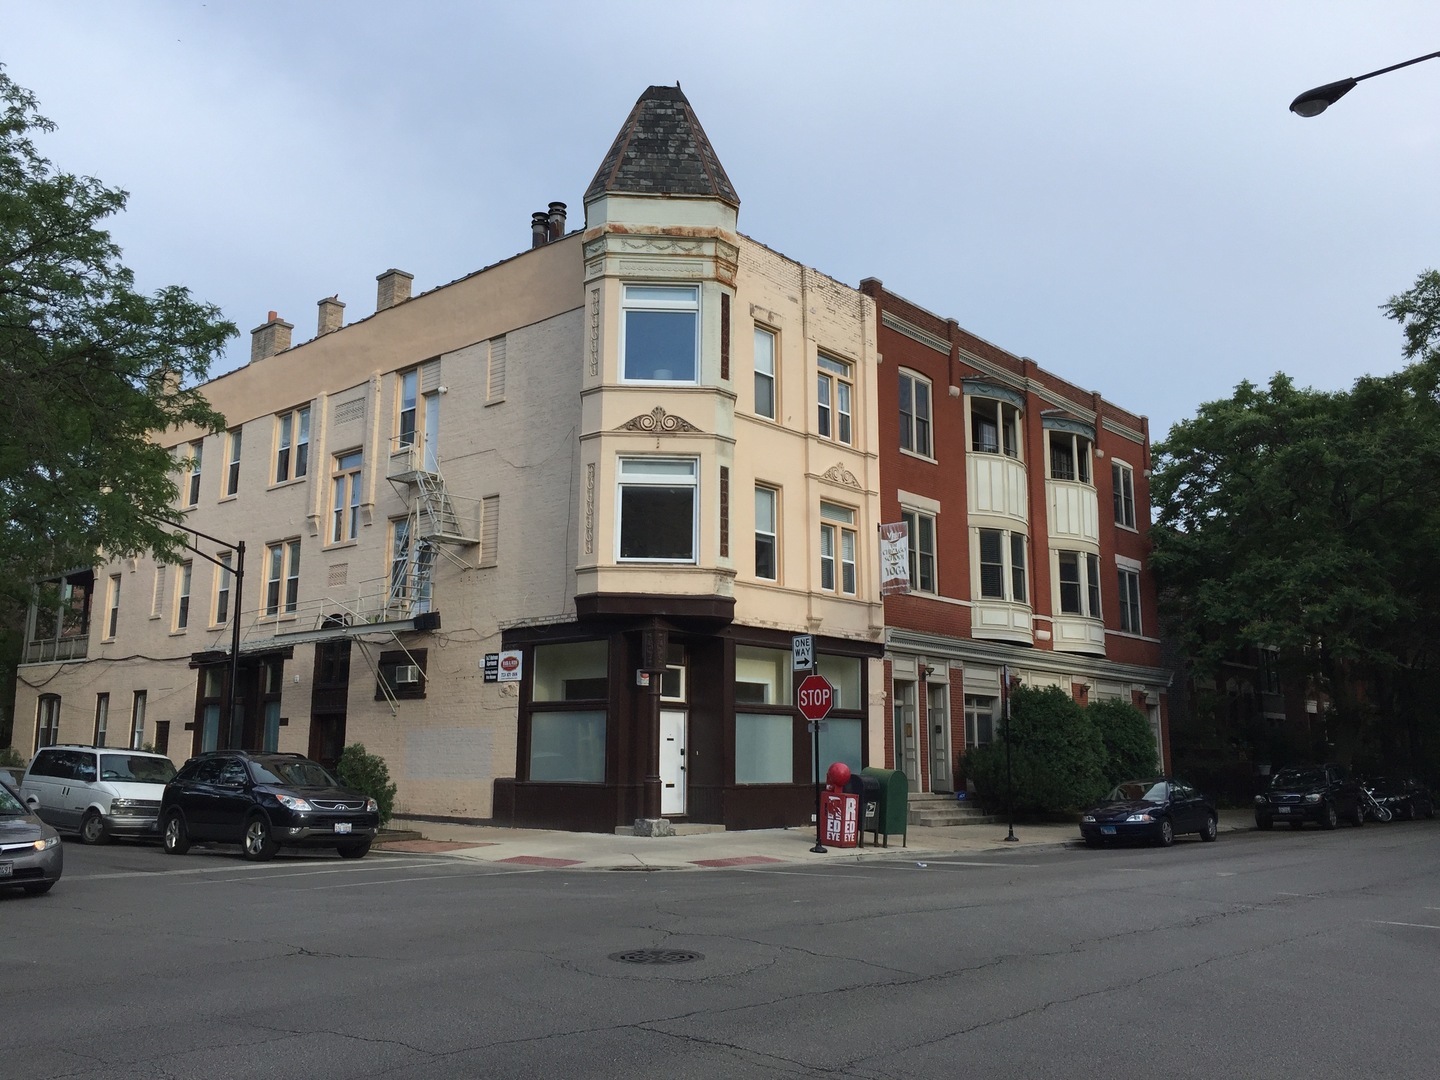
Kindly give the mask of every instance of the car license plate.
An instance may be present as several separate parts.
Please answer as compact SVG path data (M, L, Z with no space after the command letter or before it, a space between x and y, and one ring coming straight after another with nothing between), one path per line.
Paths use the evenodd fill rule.
M1107 825L1105 826L1101 826L1100 832L1104 835L1116 835L1116 827L1112 825Z
M1290 808L1282 806L1277 808L1277 813L1286 814L1290 812Z
M13 864L8 862L0 863L0 877L12 877L12 872Z
M334 832L338 834L347 834L351 832L351 823L347 822L338 822L334 824Z

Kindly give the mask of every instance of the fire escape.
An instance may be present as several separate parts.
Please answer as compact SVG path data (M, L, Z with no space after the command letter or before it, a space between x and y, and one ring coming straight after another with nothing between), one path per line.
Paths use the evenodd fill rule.
M432 577L437 556L449 558L464 569L467 562L454 550L480 544L480 501L451 495L439 468L438 456L426 440L423 444L414 434L396 436L388 457L387 480L404 491L411 510L405 525L399 526L384 605L386 618L405 618L432 610Z

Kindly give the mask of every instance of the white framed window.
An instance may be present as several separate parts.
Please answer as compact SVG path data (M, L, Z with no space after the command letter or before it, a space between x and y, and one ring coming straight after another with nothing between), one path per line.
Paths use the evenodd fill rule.
M106 639L114 639L118 629L118 620L121 585L121 575L114 574L109 577L106 623L104 635Z
M198 506L201 484L201 478L203 451L203 440L196 440L189 444L189 451L190 463L187 481L186 500L185 506L190 507Z
M754 389L756 414L774 420L777 415L777 384L776 375L777 335L771 330L756 326L754 333Z
M1072 481L1087 484L1092 483L1091 472L1092 440L1082 435L1062 430L1048 430L1047 434L1049 478L1055 480Z
M1062 614L1101 618L1098 556L1094 554L1060 549L1056 554L1058 571L1059 609Z
M431 589L430 572L433 564L434 550L429 541L416 541L412 536L412 519L405 517L392 520L389 590L390 605L410 615L431 611Z
M618 463L617 502L617 548L619 561L693 563L697 560L698 460L691 458L647 458L621 458Z
M276 416L276 452L274 482L278 484L305 477L308 471L308 456L310 437L310 406L304 406Z
M974 452L1002 454L1012 457L1019 457L1019 409L1011 403L993 398L973 397L970 406L971 434L971 447Z
M37 710L35 747L37 751L44 747L57 744L61 699L58 695L43 694L38 699Z
M416 436L419 375L417 368L399 374L398 411L396 429L397 437L396 446L407 447L414 445Z
M853 368L851 364L819 352L817 356L818 432L822 437L846 444L852 444Z
M971 747L985 746L993 741L996 706L996 698L966 695L964 699L966 746Z
M982 528L977 530L980 574L980 594L981 599L1000 600L1016 603L1027 603L1026 550L1026 538L1025 533Z
M936 525L934 516L920 511L904 509L901 516L906 525L909 539L909 583L912 591L932 593L937 592L935 567L936 535Z
M331 543L341 543L356 539L358 528L363 452L358 449L335 455L332 472Z
M97 694L93 740L93 746L104 747L106 743L108 724L109 692L102 692Z
M218 554L217 558L221 565L216 570L215 581L216 585L212 624L217 626L226 624L230 616L230 602L232 583L232 572L233 552L226 551Z
M932 386L929 380L912 372L902 370L899 375L900 449L927 457L934 457L931 437L932 423Z
M188 625L191 589L193 578L193 561L185 561L179 565L174 627L177 632L187 629Z
M766 580L778 580L778 524L779 490L758 484L755 489L755 577Z
M133 692L130 743L130 749L142 749L145 742L147 700L147 690L137 690Z
M300 539L292 539L268 544L266 550L267 574L264 615L294 614L298 606L298 595L300 548Z
M226 470L224 496L228 497L235 496L238 492L242 443L242 430L237 428L228 432L228 465Z
M694 383L698 382L700 346L700 291L698 286L664 285L624 285L622 307L621 377L623 381Z
M1142 633L1140 590L1140 574L1135 570L1123 566L1118 568L1120 615L1120 627L1122 631L1138 634Z
M1136 528L1134 481L1133 469L1123 462L1113 461L1111 466L1113 490L1114 517L1115 523L1131 529Z
M837 591L846 595L853 595L857 592L856 533L854 526L854 510L845 507L822 501L820 505L821 524L820 529L821 588L826 591Z

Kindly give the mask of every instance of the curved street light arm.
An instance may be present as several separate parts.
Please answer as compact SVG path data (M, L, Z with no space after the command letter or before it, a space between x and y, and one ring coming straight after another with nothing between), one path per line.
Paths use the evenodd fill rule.
M1431 59L1440 58L1440 51L1428 54L1355 77L1334 82L1306 91L1295 98L1289 106L1289 110L1303 117L1312 117L1318 115L1352 89L1361 81Z

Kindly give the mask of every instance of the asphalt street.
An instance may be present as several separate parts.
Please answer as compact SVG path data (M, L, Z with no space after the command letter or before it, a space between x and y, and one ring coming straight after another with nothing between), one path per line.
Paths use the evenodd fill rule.
M7 976L1 990L0 1075L7 1078L656 1077L1058 1078L1435 1076L1439 1051L1432 984L1440 947L1440 820L1320 832L1230 833L1213 845L1187 838L1170 849L1049 849L810 866L760 866L702 873L504 868L441 856L378 854L356 863L317 853L250 865L222 848L175 859L148 845L67 846L65 879L46 897L0 896L0 933Z

